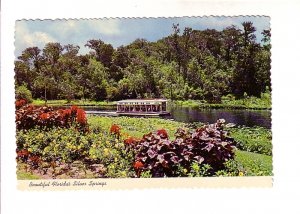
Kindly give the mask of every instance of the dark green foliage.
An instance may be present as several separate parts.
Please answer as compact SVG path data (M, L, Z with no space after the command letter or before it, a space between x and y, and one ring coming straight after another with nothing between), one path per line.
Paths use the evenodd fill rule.
M270 49L270 29L262 31L263 37L262 41L256 41L255 35L256 29L252 22L244 22L241 29L235 26L230 26L220 31L213 29L197 30L187 27L181 30L179 24L173 24L173 31L171 35L154 42L138 38L129 45L114 48L100 39L91 39L84 45L92 51L85 55L79 55L79 46L69 44L49 43L41 50L36 47L29 47L25 49L15 62L16 86L25 85L32 92L33 98L47 99L65 99L69 101L73 99L114 100L133 98L144 98L163 97L174 100L185 100L189 99L204 100L214 104L222 103L222 97L231 94L236 98L244 98L244 95L260 97L262 93L270 91L270 64L271 60Z

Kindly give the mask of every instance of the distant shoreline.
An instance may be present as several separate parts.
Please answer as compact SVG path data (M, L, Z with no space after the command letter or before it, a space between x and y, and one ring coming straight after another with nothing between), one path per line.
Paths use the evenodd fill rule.
M183 107L188 107L204 109L222 109L251 110L272 110L272 108L268 106L264 105L265 106L254 105L256 106L250 106L238 104L238 105L223 103L204 103L200 101L196 100L189 100L185 101L179 100L181 101L169 101L169 105L177 105ZM85 107L113 107L117 105L115 101L88 101L76 100L69 102L65 100L48 100L47 103L48 106L66 106L66 107L74 105ZM41 100L35 100L31 103L34 105L40 106L45 105L45 101Z

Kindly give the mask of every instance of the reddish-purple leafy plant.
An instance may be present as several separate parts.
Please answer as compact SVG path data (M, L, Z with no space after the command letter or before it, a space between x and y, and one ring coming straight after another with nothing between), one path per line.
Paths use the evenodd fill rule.
M87 122L85 111L82 109L77 109L76 119L79 124L85 125Z
M211 166L212 173L224 168L224 163L228 160L234 158L234 143L233 139L227 136L227 132L223 130L224 120L218 120L217 123L201 127L190 133L188 130L182 129L178 129L175 134L176 138L174 141L170 141L167 135L163 134L159 131L154 134L150 133L143 136L143 138L135 148L137 152L135 159L135 163L139 162L143 165L138 170L145 171L150 171L153 177L163 177L186 176L186 174L181 174L180 168L186 169L187 173L191 170L191 165L196 162L200 165L203 164L207 164Z
M38 155L33 154L27 150L25 149L21 149L23 150L17 150L17 155L16 159L23 162L27 162L32 168L38 168L38 167L42 161L41 160L40 156Z
M16 125L18 130L25 129L30 129L35 127L46 128L59 127L68 128L75 124L76 129L84 132L88 131L87 125L88 127L86 116L84 110L73 106L69 109L61 109L55 110L51 107L46 106L38 107L30 105L26 105L16 110Z

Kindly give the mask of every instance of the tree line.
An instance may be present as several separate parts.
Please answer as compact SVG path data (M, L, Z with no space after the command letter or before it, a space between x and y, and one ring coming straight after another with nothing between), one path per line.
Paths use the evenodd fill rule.
M206 100L210 102L220 102L222 96L230 94L239 99L246 95L259 97L263 93L269 90L271 85L270 76L270 35L270 30L263 30L262 35L262 41L256 41L256 29L252 22L242 22L242 30L235 26L229 26L220 31L214 29L198 30L187 27L182 30L178 24L172 24L172 34L153 42L138 38L130 44L116 48L100 39L91 39L84 45L90 49L89 54L79 54L79 46L71 44L63 45L59 43L47 43L42 50L37 47L27 47L15 61L15 87L27 88L35 99L66 99L118 100L132 98L155 98L162 97L174 100L182 100L189 99Z

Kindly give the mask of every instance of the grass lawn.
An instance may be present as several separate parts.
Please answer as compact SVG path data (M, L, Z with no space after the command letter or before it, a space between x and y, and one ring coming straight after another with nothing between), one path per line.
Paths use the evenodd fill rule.
M245 151L237 150L235 154L236 154L235 159L239 164L241 164L246 172L246 175L251 176L269 176L273 175L272 170L273 170L272 161L272 156L254 153Z
M17 170L17 179L20 180L34 180L41 179L41 177L35 174L29 173L31 172L26 172L22 169L23 170Z
M260 153L258 154L272 155L272 134L270 129L268 129L261 127L235 127L229 129L230 133L230 134L237 142L237 147L241 150L251 152Z
M156 131L161 129L165 129L169 135L170 139L174 139L174 135L176 131L179 127L183 127L185 124L180 122L169 120L162 119L158 118L146 118L124 117L115 117L95 116L88 116L88 124L90 125L90 129L100 129L104 131L109 130L112 125L115 124L119 125L121 128L121 133L125 133L133 137L141 138L145 134Z

